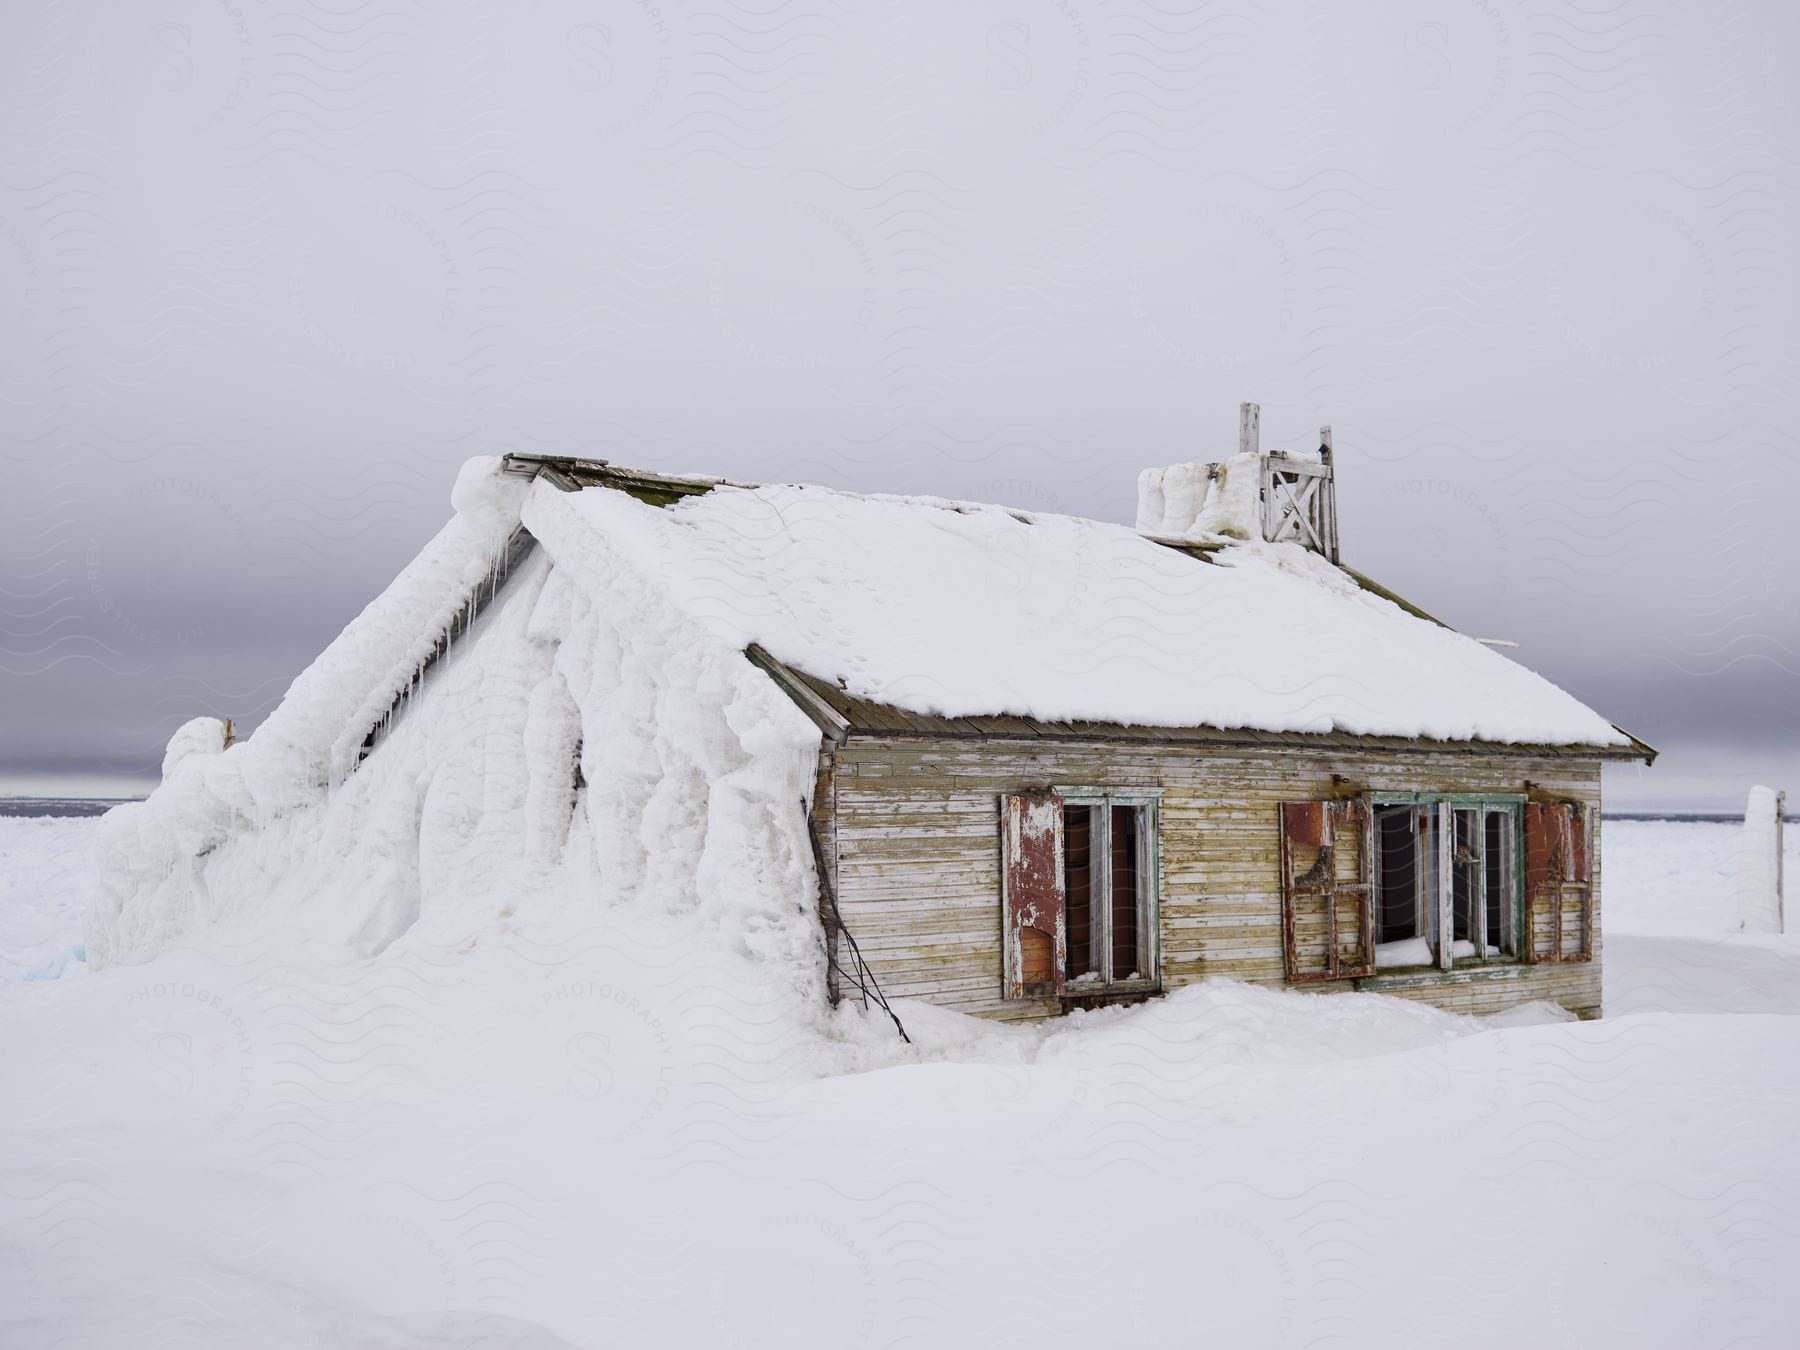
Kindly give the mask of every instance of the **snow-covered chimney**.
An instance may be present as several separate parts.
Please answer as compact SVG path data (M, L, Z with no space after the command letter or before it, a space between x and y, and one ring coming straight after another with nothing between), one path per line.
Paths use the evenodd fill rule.
M1337 515L1330 426L1321 427L1319 449L1310 452L1260 451L1260 406L1247 401L1240 406L1238 453L1228 459L1211 463L1186 463L1144 470L1139 476L1138 532L1157 538L1193 542L1263 539L1273 542L1296 542L1338 562Z

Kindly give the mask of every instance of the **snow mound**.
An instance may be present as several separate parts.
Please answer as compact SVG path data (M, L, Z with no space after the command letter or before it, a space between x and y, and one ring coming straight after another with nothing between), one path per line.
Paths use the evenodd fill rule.
M161 768L162 775L165 779L173 775L179 765L195 755L220 753L228 747L228 727L225 720L214 717L199 717L190 720L177 729L168 742Z
M1053 1343L1191 1344L1197 1306L1216 1345L1325 1344L1362 1325L1407 1345L1537 1343L1547 1320L1576 1345L1787 1345L1800 1308L1794 1284L1758 1274L1792 1265L1800 944L1727 932L1728 884L1694 887L1729 859L1738 826L1616 822L1604 833L1609 918L1643 916L1641 882L1705 903L1717 938L1607 938L1608 1003L1622 983L1651 1014L1561 1025L1542 1006L1479 1020L1374 995L1304 993L1210 981L1160 1001L1023 1028L900 1003L914 1046L902 1046L877 1012L842 1056L794 1029L793 997L744 990L757 960L699 943L690 919L606 908L591 883L557 902L588 917L441 954L402 941L367 963L296 951L271 964L186 952L101 977L0 984L0 1059L15 1090L0 1121L0 1305L7 1347L137 1346L165 1327L193 1345L284 1347L717 1345L765 1323L793 1346L868 1340L960 1345L992 1318L996 1290L1021 1291ZM91 821L0 820L1 952L73 941L64 916ZM1096 1253L1127 1273L1124 1303L1092 1299ZM1446 1177L1476 1225L1445 1241ZM577 810L568 848L586 848Z
M249 740L223 748L223 727L214 719L197 719L180 728L170 742L162 782L145 802L122 805L104 816L98 834L100 882L92 915L90 954L96 962L147 955L184 929L195 912L216 905L207 892L204 860L234 840L320 804L353 767L364 738L414 674L479 582L490 575L516 525L525 484L502 477L497 458L466 465L457 483L458 513L402 572L293 683L280 705ZM220 896L217 905L230 908L235 898Z
M101 884L89 923L93 963L142 960L176 944L320 944L371 956L402 940L417 950L444 953L578 917L590 922L609 905L698 917L695 941L761 960L771 979L823 1006L823 963L802 805L811 792L818 732L753 665L670 602L661 579L636 567L596 532L544 529L555 545L526 555L493 601L416 685L415 674L478 587L490 580L518 526L528 485L487 460L467 468L456 486L457 517L295 682L281 706L248 740L224 750L204 720L177 732L165 780L147 801L111 811L98 829ZM364 736L380 724L375 752L361 759Z

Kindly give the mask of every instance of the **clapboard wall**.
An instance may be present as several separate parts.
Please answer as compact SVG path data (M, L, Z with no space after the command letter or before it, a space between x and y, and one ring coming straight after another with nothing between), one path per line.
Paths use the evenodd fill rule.
M1000 795L1043 785L1161 789L1161 925L1165 991L1214 975L1283 985L1279 803L1361 792L1536 793L1584 801L1595 821L1593 961L1581 963L1494 966L1445 976L1391 975L1305 987L1317 993L1355 987L1424 1000L1453 1011L1490 1012L1535 999L1551 999L1587 1018L1601 1014L1599 818L1600 765L1597 759L1420 750L1358 750L1104 742L1068 742L853 736L822 761L815 812L842 920L884 992L999 1018L1034 1018L1059 1014L1057 999L1013 1002L1001 998Z

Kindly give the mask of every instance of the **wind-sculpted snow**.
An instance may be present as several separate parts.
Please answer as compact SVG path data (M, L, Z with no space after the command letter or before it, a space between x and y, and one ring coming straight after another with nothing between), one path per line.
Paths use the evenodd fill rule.
M144 803L115 810L100 825L102 892L90 922L93 963L140 960L179 944L375 955L398 943L432 960L463 960L475 946L537 950L544 933L672 919L683 926L696 972L711 950L747 1006L761 996L778 1000L793 1031L824 1017L823 958L802 804L811 791L818 732L741 652L671 603L663 580L624 557L553 492L533 497L524 522L542 542L421 680L413 673L519 525L523 483L499 477L494 462L472 464L457 486L458 517L296 682L280 710L245 743L222 749L222 727L203 718L177 732L163 785ZM363 738L379 721L382 735L359 764ZM399 689L407 692L397 714L385 711Z
M474 588L491 573L516 525L523 484L500 477L497 460L471 460L460 476L452 499L457 513L384 592L365 608L291 686L282 702L250 739L228 748L193 722L179 730L166 759L164 780L145 802L118 807L104 818L98 838L102 877L92 916L91 951L95 961L144 958L198 924L258 905L265 893L213 888L208 878L231 864L233 843L305 832L321 823L305 811L323 806L355 765L360 745L456 617ZM271 879L282 874L281 849L252 850ZM393 825L379 816L366 822L364 835Z

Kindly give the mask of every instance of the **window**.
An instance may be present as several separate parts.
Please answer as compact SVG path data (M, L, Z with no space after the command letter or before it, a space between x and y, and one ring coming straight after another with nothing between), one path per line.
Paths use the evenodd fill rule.
M1149 991L1159 987L1158 858L1158 795L1152 790L1057 789L1008 795L1002 799L1004 914L1004 994L1018 1000L1054 994L1080 996Z
M1281 812L1284 959L1288 978L1296 982L1361 978L1381 970L1432 969L1443 971L1498 964L1586 961L1593 952L1593 898L1589 809L1582 802L1527 803L1523 795L1417 795L1284 803Z
M1380 892L1376 964L1378 968L1433 966L1451 970L1455 965L1518 960L1520 907L1517 902L1519 804L1516 800L1457 797L1376 803L1377 872Z

